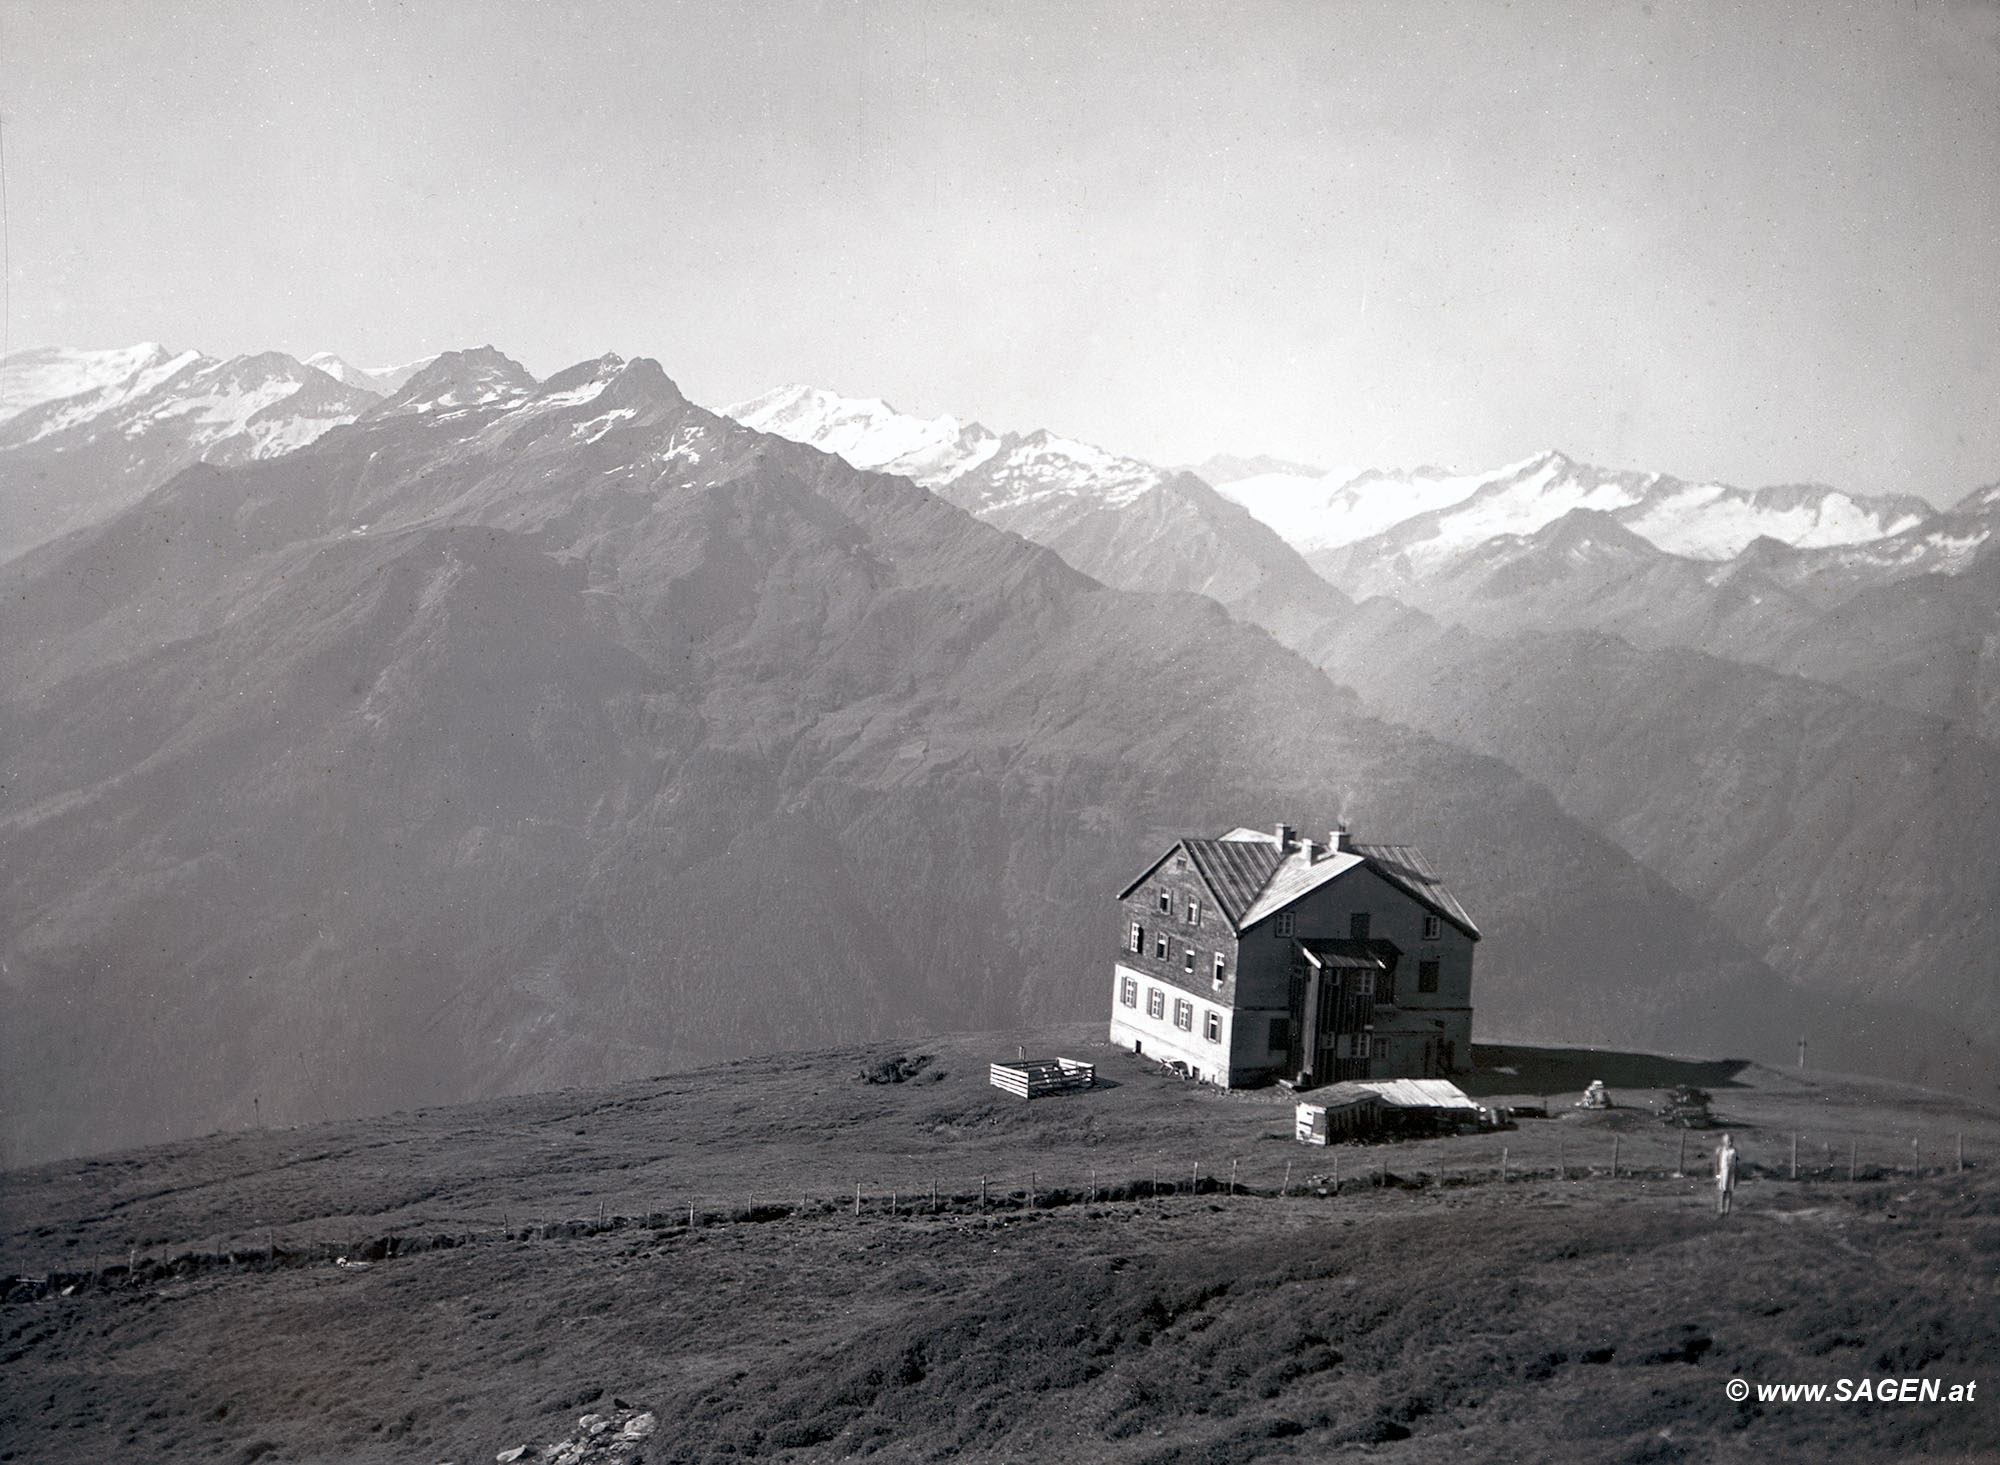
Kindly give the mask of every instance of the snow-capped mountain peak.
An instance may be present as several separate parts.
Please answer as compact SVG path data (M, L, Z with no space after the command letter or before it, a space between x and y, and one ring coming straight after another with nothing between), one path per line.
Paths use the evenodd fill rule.
M1343 551L1381 539L1381 553L1395 557L1406 573L1429 574L1497 536L1526 537L1579 509L1606 513L1661 551L1697 560L1727 561L1762 534L1799 548L1858 544L1900 533L1927 519L1929 506L1914 498L1869 498L1818 485L1787 485L1747 491L1716 482L1686 482L1666 475L1596 468L1550 448L1490 472L1459 476L1432 469L1367 473L1338 482L1269 474L1226 485L1223 490L1307 554Z
M442 353L410 377L406 383L374 410L382 416L425 412L447 412L521 402L536 390L537 382L524 367L490 346Z
M721 410L745 425L837 454L855 467L904 475L982 516L1057 495L1116 505L1128 502L1171 476L1151 465L1041 429L1025 434L996 434L978 423L948 415L929 419L903 414L879 398L852 398L797 383Z
M376 367L357 367L334 353L322 351L305 358L305 364L315 367L345 385L387 396L401 389L411 377L438 359L434 354L400 365Z

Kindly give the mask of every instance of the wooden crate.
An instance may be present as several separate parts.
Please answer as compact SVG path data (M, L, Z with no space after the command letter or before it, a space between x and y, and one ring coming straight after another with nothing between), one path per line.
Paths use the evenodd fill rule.
M992 1085L1018 1097L1031 1098L1092 1087L1095 1080L1094 1065L1064 1058L990 1064L990 1081Z

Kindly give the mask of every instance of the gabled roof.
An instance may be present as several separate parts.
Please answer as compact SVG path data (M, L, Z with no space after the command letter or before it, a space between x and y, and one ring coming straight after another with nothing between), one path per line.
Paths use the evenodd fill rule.
M1304 895L1364 864L1420 903L1476 939L1481 935L1468 913L1417 849L1401 845L1353 845L1347 851L1321 852L1311 858L1301 849L1282 851L1274 835L1240 826L1217 838L1182 838L1118 894L1122 901L1154 874L1176 848L1185 850L1196 871L1238 933L1291 905Z
M1458 926L1468 935L1478 940L1480 934L1471 917L1419 850L1409 845L1354 845L1354 847L1380 875Z
M1286 854L1274 871L1268 884L1237 924L1241 930L1289 906L1308 893L1363 864L1362 856L1352 851L1324 854L1310 861L1302 849Z
M1226 917L1239 928L1247 923L1246 915L1283 860L1274 842L1257 842L1226 838L1218 839L1187 839L1182 841L1194 865L1216 897Z

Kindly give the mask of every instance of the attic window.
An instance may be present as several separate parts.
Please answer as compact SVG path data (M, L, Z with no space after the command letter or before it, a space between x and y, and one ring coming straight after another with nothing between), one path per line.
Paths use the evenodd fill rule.
M1290 938L1295 934L1296 924L1296 913L1290 911L1280 913L1274 918L1273 929L1273 934L1280 938Z
M1190 925L1198 925L1200 920L1201 907L1199 899L1191 897L1188 902L1188 911L1187 920Z
M1129 950L1135 954L1143 954L1145 945L1145 934L1143 924L1134 921L1130 926L1129 941Z
M1170 893L1163 887L1158 893L1158 908L1162 914L1171 914L1172 906L1172 898Z
M1184 972L1190 976L1195 972L1196 960L1195 949L1190 946L1184 950Z
M1225 953L1218 952L1214 954L1213 975L1213 984L1218 988L1223 987L1226 977L1226 962Z
M1427 914L1423 917L1422 932L1422 940L1438 940L1441 936L1442 922L1440 917L1434 914Z
M1175 861L1175 870L1183 872L1187 869L1187 863L1185 855L1177 855Z
M1163 933L1157 933L1155 939L1155 959L1163 961L1168 960L1170 953L1169 938Z

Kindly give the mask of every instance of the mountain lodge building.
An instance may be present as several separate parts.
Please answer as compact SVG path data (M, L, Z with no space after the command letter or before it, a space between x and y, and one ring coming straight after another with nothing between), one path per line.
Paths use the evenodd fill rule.
M1110 1041L1224 1087L1242 1087L1279 1079L1304 1088L1345 1080L1445 1076L1470 1066L1472 950L1481 933L1420 852L1408 846L1354 844L1343 827L1321 847L1282 823L1271 833L1241 827L1216 838L1181 838L1121 894L1121 952L1114 966Z

